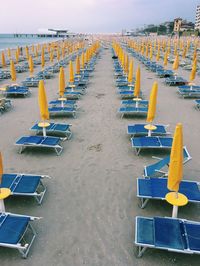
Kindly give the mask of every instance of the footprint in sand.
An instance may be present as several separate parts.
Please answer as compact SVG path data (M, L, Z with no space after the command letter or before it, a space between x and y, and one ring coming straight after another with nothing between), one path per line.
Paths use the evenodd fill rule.
M98 144L90 146L87 148L89 151L93 151L100 152L102 149L102 144Z
M99 99L103 97L104 96L106 95L103 93L98 93L95 97Z

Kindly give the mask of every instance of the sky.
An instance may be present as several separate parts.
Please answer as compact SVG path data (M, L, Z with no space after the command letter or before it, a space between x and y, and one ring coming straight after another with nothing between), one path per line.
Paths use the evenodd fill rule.
M0 0L1 4L0 27L0 33L38 33L38 30L52 28L56 28L67 29L71 32L104 33L119 32L123 29L128 30L143 26L146 24L156 24L167 21L172 20L177 17L181 17L190 21L195 21L196 6L200 4L200 0Z

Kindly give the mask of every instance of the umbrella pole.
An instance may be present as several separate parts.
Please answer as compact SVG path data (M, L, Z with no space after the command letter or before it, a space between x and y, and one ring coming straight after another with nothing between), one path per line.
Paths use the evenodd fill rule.
M64 101L62 99L61 104L62 109L64 106Z
M3 212L1 213L5 212L5 207L4 200L2 198L0 201L0 212Z
M178 206L174 205L173 204L172 218L177 218L178 214Z
M46 127L43 127L43 136L46 137Z

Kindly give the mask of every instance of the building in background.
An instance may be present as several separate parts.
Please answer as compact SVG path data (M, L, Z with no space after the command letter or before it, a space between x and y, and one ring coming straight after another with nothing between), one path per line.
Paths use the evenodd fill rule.
M198 5L196 9L196 13L195 24L195 30L199 30L200 32L200 5Z
M181 19L183 18L178 18L174 19L174 27L173 31L176 33L180 32L181 25L183 20Z

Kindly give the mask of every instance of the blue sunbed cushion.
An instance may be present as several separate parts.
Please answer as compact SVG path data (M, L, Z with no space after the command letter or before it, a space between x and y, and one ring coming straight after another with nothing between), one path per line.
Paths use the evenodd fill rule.
M10 215L5 215L1 213L0 220L0 243L15 244L17 244L18 243L26 228L30 220L30 218L28 217L18 217Z
M200 224L195 224L187 222L184 223L187 235L189 248L192 250L200 251Z
M73 112L76 110L74 108L68 107L52 107L47 109L49 109L49 112Z
M60 138L55 137L51 137L35 136L26 136L28 137L23 137L19 139L16 143L16 144L20 144L24 145L33 144L37 145L40 144L50 146L54 146L58 144L60 140Z
M184 242L182 237L181 222L180 220L171 218L167 218L155 217L154 220L155 240L155 246L158 247L169 248L173 249L184 250L185 247Z
M160 147L160 143L157 137L136 137L138 138L133 138L131 139L132 143L132 146L135 147Z
M3 187L10 188L12 192L17 193L34 193L36 190L39 184L41 177L42 176L34 175L26 175L8 174L3 174L1 187Z
M154 219L150 218L137 217L137 242L143 244L141 243L145 244L154 245L154 235L153 224L153 220Z
M147 133L146 134L148 133L148 130L143 127L147 124L136 124L134 125L128 125L128 134ZM165 134L166 132L166 130L164 126L162 125L156 125L157 129L156 127L156 130L152 131L152 133L156 134L154 133Z
M46 128L47 131L53 131L51 132L56 131L60 131L64 132L69 128L69 124L64 124L50 123L51 124L47 127ZM38 126L38 123L37 123L30 129L35 130L42 130L42 128Z
M130 111L130 113L132 112L136 113L135 112L141 113L139 112L146 113L148 112L148 108L142 107L137 107L139 108L133 107L121 107L119 110L119 112L129 113Z

